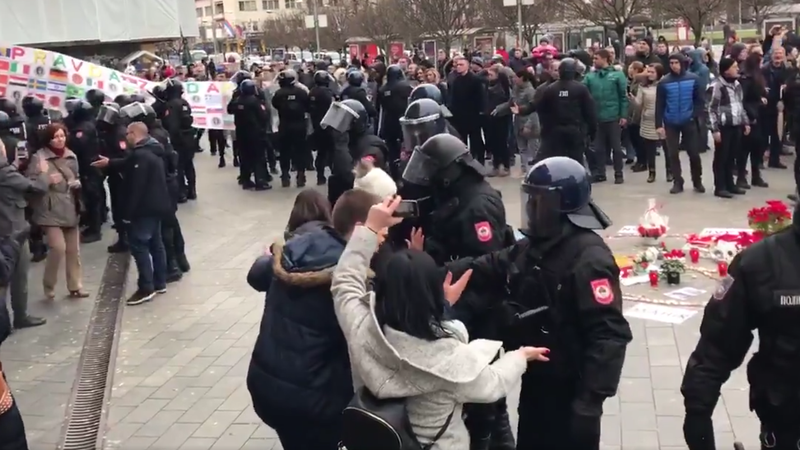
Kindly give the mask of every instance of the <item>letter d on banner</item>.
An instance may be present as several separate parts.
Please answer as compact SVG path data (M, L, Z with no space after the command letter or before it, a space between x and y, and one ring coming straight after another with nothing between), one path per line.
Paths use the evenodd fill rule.
M185 83L184 85L186 89L186 93L191 94L195 94L199 92L200 91L199 86L197 83Z

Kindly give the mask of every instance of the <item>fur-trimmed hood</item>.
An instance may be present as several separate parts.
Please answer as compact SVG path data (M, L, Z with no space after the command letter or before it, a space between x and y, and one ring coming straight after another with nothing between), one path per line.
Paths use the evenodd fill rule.
M272 267L274 276L292 286L303 287L313 287L330 284L333 271L347 243L333 229L327 226L322 226L314 230L295 236L285 244L276 243L273 249L273 256Z

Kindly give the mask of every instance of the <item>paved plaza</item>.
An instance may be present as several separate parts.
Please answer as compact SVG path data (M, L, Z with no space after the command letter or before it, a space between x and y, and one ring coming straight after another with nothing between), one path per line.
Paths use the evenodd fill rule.
M265 300L246 284L246 272L255 258L276 238L281 235L298 189L275 188L267 192L243 192L236 183L236 168L218 169L207 151L196 156L199 200L181 206L179 213L193 270L152 302L124 309L105 433L105 449L202 450L281 449L275 433L260 422L251 407L245 379ZM683 404L679 389L683 369L698 337L701 312L680 325L630 319L635 338L628 348L619 395L606 401L602 438L603 450L685 449L682 432ZM60 297L53 303L44 302L41 285L43 263L38 263L31 270L31 313L48 318L47 326L15 332L3 345L0 357L24 418L32 450L54 450L58 444L94 299L72 300ZM626 173L626 185L618 186L609 183L594 186L595 199L615 222L608 235L624 225L634 225L653 196L663 203L673 233L697 232L704 227L745 227L747 210L769 199L782 199L793 188L790 170L766 170L765 176L772 188L755 190L730 201L712 197L711 155L705 154L707 194L670 195L663 177L654 184L645 183L646 174ZM750 448L757 448L758 422L749 409L745 371L739 368L725 386L714 416L718 448L731 448L734 440L742 441ZM96 294L107 256L105 249L114 235L108 231L103 242L82 247L85 288ZM503 193L510 224L519 224L519 178L492 181ZM639 239L609 239L614 251L631 254ZM638 285L625 291L658 299L666 292ZM688 276L686 285L711 291L714 280ZM132 263L127 287L129 295L135 288L136 268ZM516 422L516 394L509 404ZM681 245L680 239L667 240L667 244Z

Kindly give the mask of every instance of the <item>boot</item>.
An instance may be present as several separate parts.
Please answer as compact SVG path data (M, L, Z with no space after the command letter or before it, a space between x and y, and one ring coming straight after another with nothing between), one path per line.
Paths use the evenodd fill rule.
M763 180L764 179L760 177L756 177L755 174L752 179L752 186L757 187L764 188L768 188L769 184Z
M30 241L30 249L32 254L31 261L35 263L40 262L46 259L47 255L47 247L44 242L38 241Z
M271 184L269 182L265 182L260 184L256 184L254 190L257 191L262 191L271 190L272 188Z
M234 155L233 160L233 166L236 167L240 167L240 164L239 159L237 155Z
M714 195L717 197L721 198L730 199L734 197L734 195L726 190L722 189L718 189L720 190L715 190Z
M98 231L92 231L87 229L84 233L81 234L81 243L86 244L97 242L102 239L102 234Z
M304 188L306 184L306 180L305 173L298 173L296 179L296 184L298 188Z
M129 247L125 231L118 231L118 238L116 242L108 247L107 250L110 253L123 253L129 251Z
M167 262L167 275L166 279L167 283L171 283L176 282L182 279L183 274L179 268L175 260L170 258Z
M188 189L188 191L186 197L189 200L197 200L197 196L196 187L193 186Z
M506 407L501 409L503 410L497 412L492 430L490 442L490 450L516 450L516 445Z
M669 194L678 194L684 192L684 184L682 180L673 180L673 185L669 192L671 193Z
M181 253L182 254L177 254L175 258L177 266L180 270L181 271L185 273L190 271L191 267L185 254Z
M225 159L223 155L220 155L218 166L218 168L222 168L226 167L226 163Z
M323 175L318 174L317 177L317 184L318 186L322 186L326 184L327 180L325 176Z
M696 193L704 194L707 191L703 185L701 180L696 180L694 181L693 182L693 188Z
M651 183L655 182L656 178L656 174L655 171L650 171L647 179L647 183Z
M746 190L736 185L735 185L726 190L732 194L737 195L742 195L746 194Z
M286 177L287 178L281 177L281 184L283 188L287 188L290 187L291 183L291 182L290 178Z
M743 189L751 189L751 185L747 182L747 176L742 173L741 173L737 176L736 185L737 187Z
M667 170L666 175L666 180L669 184L670 183L674 182L674 177L671 172L672 171Z

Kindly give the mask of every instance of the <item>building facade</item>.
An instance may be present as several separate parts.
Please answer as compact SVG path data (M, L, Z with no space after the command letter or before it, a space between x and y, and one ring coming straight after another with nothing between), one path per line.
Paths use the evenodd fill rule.
M195 0L195 12L201 40L228 39L240 39L248 35L258 34L265 21L279 18L283 15L294 15L305 10L304 0Z

